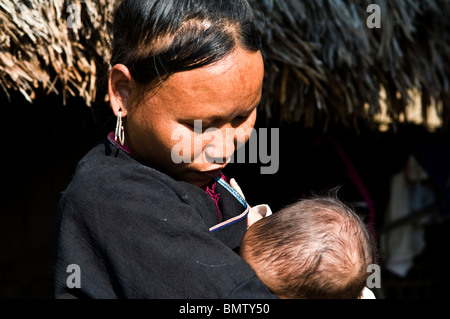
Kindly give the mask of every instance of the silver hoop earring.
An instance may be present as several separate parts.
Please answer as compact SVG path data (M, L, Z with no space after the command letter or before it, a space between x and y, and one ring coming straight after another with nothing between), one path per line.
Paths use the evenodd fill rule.
M124 128L122 122L121 110L119 110L117 117L115 132L115 142L119 141L122 146L124 145Z

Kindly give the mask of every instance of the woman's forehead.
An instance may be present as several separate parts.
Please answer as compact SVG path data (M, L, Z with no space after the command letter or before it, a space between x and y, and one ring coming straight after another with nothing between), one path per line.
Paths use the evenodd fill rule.
M250 108L259 101L261 93L264 70L262 59L259 53L246 53L234 54L212 65L201 68L174 74L160 87L155 95L159 102L165 105L167 109L180 114L187 113L198 114L204 116L220 115L221 112L228 113L234 108Z

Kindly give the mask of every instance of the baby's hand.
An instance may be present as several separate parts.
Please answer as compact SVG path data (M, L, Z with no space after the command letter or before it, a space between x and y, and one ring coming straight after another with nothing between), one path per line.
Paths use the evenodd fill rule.
M269 206L265 204L263 204L252 207L249 206L249 211L247 219L247 227L249 227L254 223L259 220L272 214L272 212ZM241 189L233 177L230 180L230 184L245 200L245 197Z

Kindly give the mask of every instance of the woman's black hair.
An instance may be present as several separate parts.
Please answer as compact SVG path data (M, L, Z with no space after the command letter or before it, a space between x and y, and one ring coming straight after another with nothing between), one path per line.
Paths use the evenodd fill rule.
M253 12L246 0L123 0L114 13L114 37L110 65L123 64L129 68L132 77L138 84L149 85L156 85L162 82L174 73L199 68L213 63L220 60L239 46L248 51L253 52L260 50L261 43L254 24Z

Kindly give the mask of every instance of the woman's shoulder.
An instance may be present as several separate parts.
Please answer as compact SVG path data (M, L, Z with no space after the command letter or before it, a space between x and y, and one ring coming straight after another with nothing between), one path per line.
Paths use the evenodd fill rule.
M124 152L116 148L110 142L106 141L99 144L92 149L79 161L71 181L63 192L61 200L76 206L86 205L91 207L106 205L121 205L121 198L125 203L139 196L142 201L144 197L149 200L154 197L177 198L183 197L185 193L185 188L180 183L169 176L157 170L143 164Z
M101 142L88 152L79 162L76 168L71 184L79 184L84 185L83 188L88 185L93 186L99 186L106 187L109 185L121 184L122 189L128 185L153 182L157 183L161 182L166 185L177 185L176 181L169 176L140 162L128 154L112 145L108 140Z
M186 206L190 206L205 217L209 216L214 209L214 205L210 203L208 195L199 187L178 181L159 171L141 163L125 152L118 149L108 141L99 144L87 153L79 162L72 180L62 195L61 202L64 208L76 211L81 211L91 214L105 214L109 216L118 210L139 213L143 211L157 215L164 211L168 215L167 209L174 211L179 209L186 210Z

